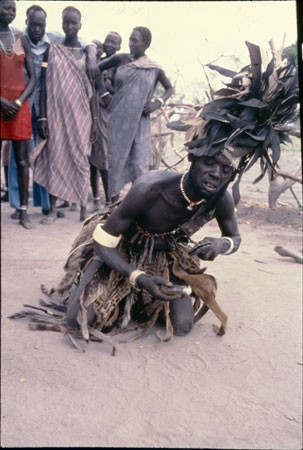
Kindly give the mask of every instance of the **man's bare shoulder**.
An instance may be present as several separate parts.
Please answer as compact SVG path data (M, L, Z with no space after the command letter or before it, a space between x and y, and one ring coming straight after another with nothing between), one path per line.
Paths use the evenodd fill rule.
M152 170L140 176L134 183L133 188L137 190L147 190L154 189L156 190L161 189L168 185L181 175L173 171L161 170Z
M176 172L161 170L150 171L137 178L132 187L122 202L120 207L120 211L128 214L134 211L138 213L142 210L145 211L147 207L149 207L155 203L165 192L180 175Z

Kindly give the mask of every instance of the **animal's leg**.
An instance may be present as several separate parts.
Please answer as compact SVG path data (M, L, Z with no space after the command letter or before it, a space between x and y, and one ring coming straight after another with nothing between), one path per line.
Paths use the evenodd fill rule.
M209 307L204 304L203 304L199 311L198 310L198 314L195 317L194 321L195 323L199 321L207 312L209 309Z
M221 325L217 333L217 335L224 335L226 331L228 317L223 311L220 307L215 298L213 294L205 293L204 297L202 299L205 304L208 308L212 310L212 311L220 321Z

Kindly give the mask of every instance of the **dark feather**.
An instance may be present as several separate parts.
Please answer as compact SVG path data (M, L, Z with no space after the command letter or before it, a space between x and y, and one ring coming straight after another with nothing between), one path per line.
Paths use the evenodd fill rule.
M214 92L213 94L217 96L227 96L234 95L240 92L236 89L229 89L223 88L219 90Z
M221 74L222 75L232 78L233 77L238 73L228 69L226 69L216 65L210 64L208 64L205 66L212 70L214 70Z
M278 161L280 157L280 142L279 135L273 128L273 132L271 140L272 156L273 164L275 165Z
M241 179L243 175L244 171L243 169L239 174L236 181L235 182L232 187L232 193L233 199L235 206L237 206L239 202L241 197L240 194L240 190L239 188Z
M263 108L267 106L264 102L255 98L253 98L251 99L238 102L240 103L238 104L254 108Z
M185 124L181 121L176 121L174 122L170 122L166 123L166 127L175 131L188 131L191 127L191 125L187 124Z
M250 86L250 91L256 95L258 97L260 91L261 75L261 55L259 46L258 46L247 41L244 42L247 46L249 51L251 63L252 81L251 88Z
M226 116L229 121L230 125L231 123L232 128L236 129L240 128L244 128L248 130L250 129L254 129L256 125L255 124L254 122L249 122L245 120L243 120L231 114L227 114Z

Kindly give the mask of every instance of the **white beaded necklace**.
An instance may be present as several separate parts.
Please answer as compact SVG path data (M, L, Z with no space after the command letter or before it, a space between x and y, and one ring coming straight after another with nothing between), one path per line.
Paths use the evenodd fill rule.
M185 176L188 173L184 173L181 178L180 183L180 189L182 194L184 198L189 204L187 207L187 209L191 211L194 207L206 201L205 199L202 199L197 202L195 202L189 199L186 194L184 190L183 184Z

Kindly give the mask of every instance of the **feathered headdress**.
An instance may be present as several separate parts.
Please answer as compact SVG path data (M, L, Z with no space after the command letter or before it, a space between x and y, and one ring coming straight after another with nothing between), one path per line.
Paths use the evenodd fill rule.
M274 168L280 156L280 143L292 142L288 134L292 128L290 124L296 119L298 112L299 93L297 67L293 64L281 59L282 50L275 52L271 41L273 57L270 61L266 61L266 56L257 45L245 41L249 51L251 64L242 68L239 73L210 64L207 67L231 78L230 83L226 83L226 87L213 93L213 99L203 107L195 118L167 123L168 128L181 131L186 131L186 146L189 153L198 156L214 156L221 152L228 157L236 169L237 180L233 187L233 191L235 203L239 202L239 183L244 171L248 169L260 158L261 174L255 181L259 181L265 174L268 167ZM262 64L265 69L262 73Z

